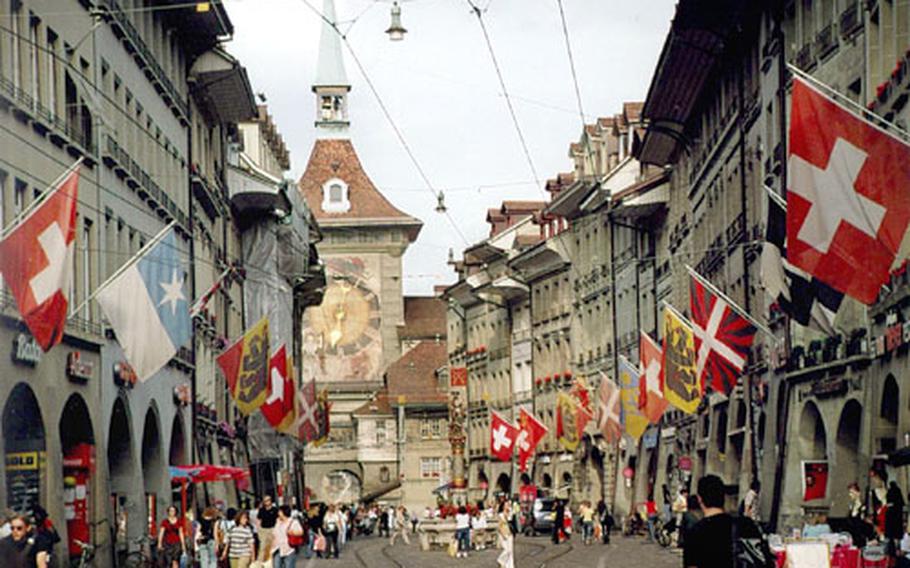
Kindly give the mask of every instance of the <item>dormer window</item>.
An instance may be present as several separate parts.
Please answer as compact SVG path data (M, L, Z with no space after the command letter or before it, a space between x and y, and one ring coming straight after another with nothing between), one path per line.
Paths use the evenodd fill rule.
M348 185L343 181L337 178L334 178L327 181L323 186L323 195L322 210L326 212L333 212L342 213L350 210L350 204L348 192Z

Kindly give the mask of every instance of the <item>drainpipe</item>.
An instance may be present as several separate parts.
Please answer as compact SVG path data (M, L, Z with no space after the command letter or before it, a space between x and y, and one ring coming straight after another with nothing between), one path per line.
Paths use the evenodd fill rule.
M747 206L746 154L745 139L745 87L742 69L738 69L738 78L739 117L738 121L739 135L739 156L741 212L747 241L749 237ZM754 482L758 477L758 471L755 423L753 408L753 377L750 371L744 377L744 387L746 399L750 453L751 477ZM745 243L742 248L744 287L744 309L747 313L751 313L751 282L748 257L749 245Z
M777 452L775 468L770 520L771 530L776 531L779 525L780 505L783 495L783 482L787 442L787 428L789 417L789 409L791 390L785 375L784 379L783 400L777 400L776 446ZM778 64L778 75L779 133L781 146L786 150L787 133L786 110L786 83L787 79L785 37L783 27L783 22L785 16L783 2L778 2L777 11L777 26L776 33L779 45ZM790 323L789 316L785 316L785 347L788 358L791 348ZM781 181L782 192L786 195L787 187L787 168L782 166Z

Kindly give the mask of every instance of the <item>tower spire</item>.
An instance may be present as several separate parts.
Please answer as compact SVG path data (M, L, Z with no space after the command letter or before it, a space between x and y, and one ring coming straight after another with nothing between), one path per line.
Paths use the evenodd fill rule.
M316 77L312 87L317 99L317 114L315 124L321 137L345 137L349 126L347 102L347 95L351 88L344 66L340 35L334 26L337 22L334 0L323 0L323 14L324 18L321 31Z

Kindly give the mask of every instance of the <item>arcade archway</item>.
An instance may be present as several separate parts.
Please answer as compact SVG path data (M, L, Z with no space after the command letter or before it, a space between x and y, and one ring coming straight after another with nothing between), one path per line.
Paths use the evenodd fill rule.
M46 441L41 411L36 397L31 387L24 383L19 383L13 389L4 407L2 421L7 497L7 506L15 511L31 514L35 505L41 503L44 494Z

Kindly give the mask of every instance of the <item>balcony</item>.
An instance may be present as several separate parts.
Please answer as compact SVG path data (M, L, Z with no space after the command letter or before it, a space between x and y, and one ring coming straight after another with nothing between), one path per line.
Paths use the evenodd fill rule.
M123 179L128 186L135 191L140 198L165 221L177 220L177 229L188 235L187 216L171 198L154 180L128 153L112 136L106 135L101 158L105 165L113 170L119 178Z
M86 135L72 124L45 107L24 90L15 86L12 81L0 74L0 104L5 104L19 120L31 124L34 130L42 135L47 135L50 140L59 147L65 148L68 153L75 158L83 157L83 163L92 168L97 162L97 149L92 139Z
M861 30L863 26L863 22L860 14L858 5L854 4L841 13L839 20L839 26L841 35L846 38L851 37L857 32Z
M143 40L141 36L130 21L127 15L119 6L116 0L103 0L101 4L107 8L111 23L112 30L122 41L126 50L131 54L136 63L173 113L184 126L189 125L189 115L187 103L177 90Z
M794 65L799 69L803 71L808 71L815 66L816 60L815 62L814 43L809 43L805 45L797 53L794 60Z
M837 49L838 45L838 39L834 31L834 24L830 24L817 33L815 48L819 58L824 59Z

